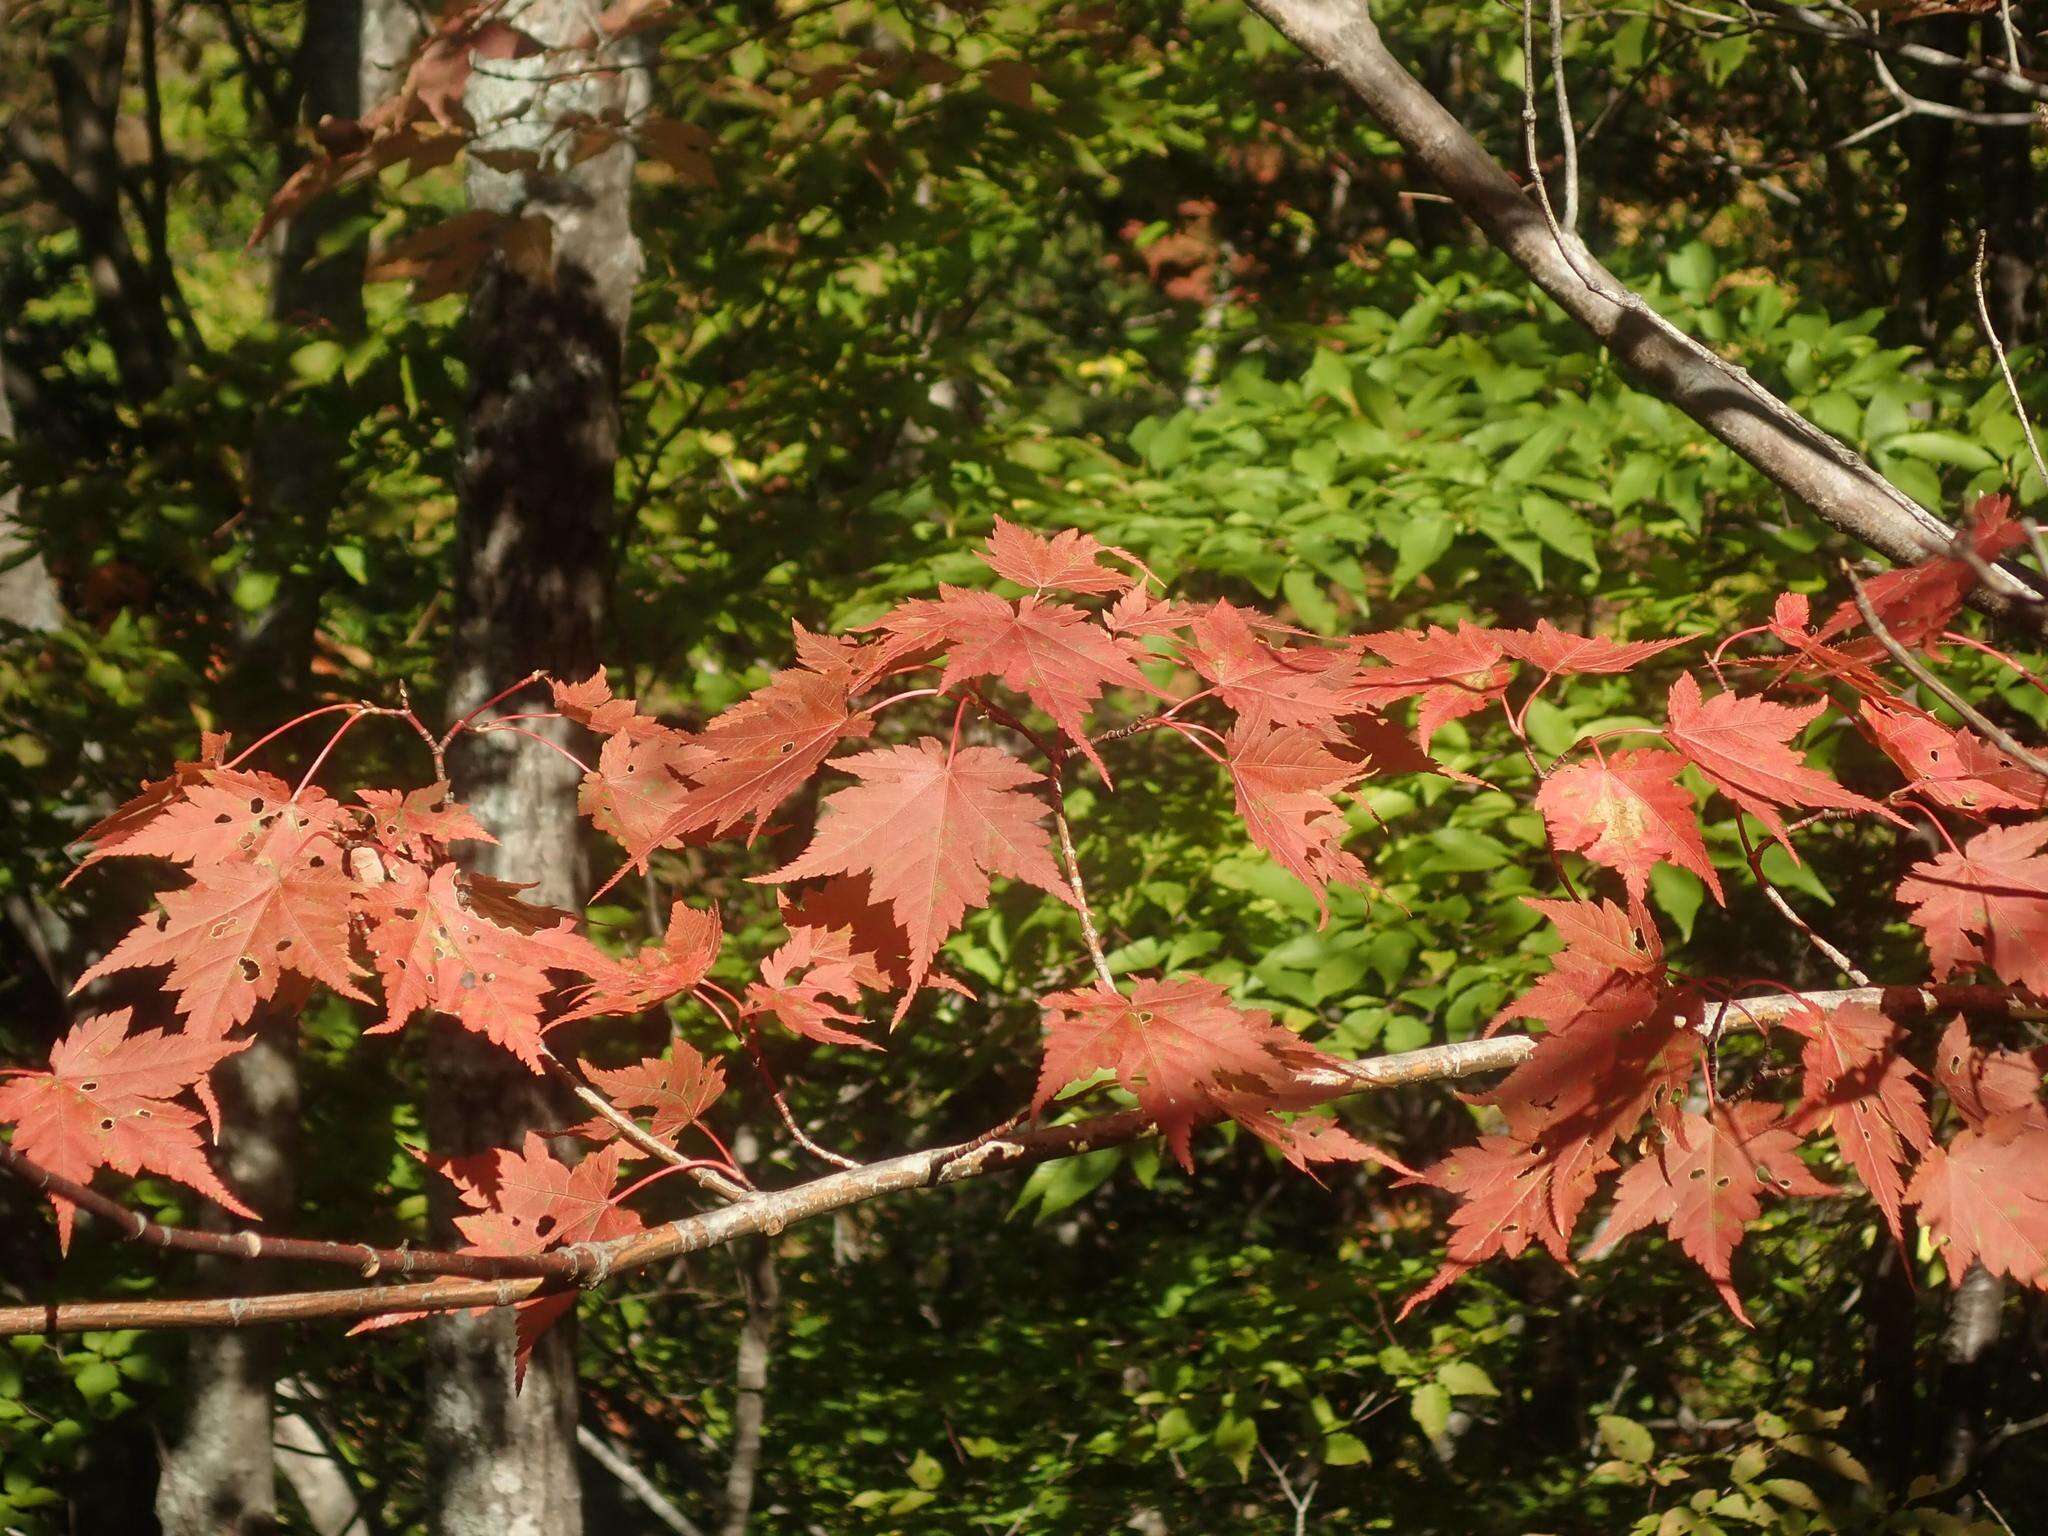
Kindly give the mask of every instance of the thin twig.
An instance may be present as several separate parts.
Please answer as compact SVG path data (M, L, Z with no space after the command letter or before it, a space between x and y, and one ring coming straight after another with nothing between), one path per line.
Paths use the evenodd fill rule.
M1052 778L1054 793L1053 810L1058 839L1086 944L1102 989L1113 993L1117 990L1092 912L1066 813L1062 779L1056 765Z
M62 1199L108 1224L121 1239L170 1250L224 1258L320 1263L349 1267L369 1278L387 1272L408 1275L439 1275L483 1279L529 1276L573 1277L590 1269L569 1249L538 1255L500 1256L408 1249L273 1236L249 1230L219 1232L169 1226L156 1221L86 1186L41 1166L6 1144L0 1144L0 1166L33 1189Z
M615 1128L622 1138L641 1151L687 1173L703 1188L725 1199L734 1200L753 1192L753 1187L736 1165L729 1174L703 1165L701 1160L691 1159L647 1132L583 1078L581 1074L543 1045L539 1048L541 1060L548 1073L570 1090L578 1100Z
M1563 0L1549 0L1551 59L1559 129L1562 141L1564 188L1561 221L1566 230L1577 230L1579 211L1580 185L1577 139L1570 102L1565 62Z
M1738 816L1736 823L1737 833L1753 876L1775 909L1803 935L1822 956L1860 987L1869 986L1869 978L1847 955L1818 932L1813 925L1794 909L1761 869L1761 857Z
M1988 249L1988 236L1980 230L1972 272L1972 281L1978 314L1986 337L1997 361L2008 393L2020 422L2036 470L2044 489L2048 492L2048 460L2045 460L2004 348L1991 318L1985 287L1985 271Z
M1885 625L1870 602L1862 584L1848 563L1844 562L1842 568L1850 584L1855 604L1866 624L1888 653L1919 682L1952 708L1983 735L2034 773L2048 779L2048 763L1969 703L1943 682L1903 646Z

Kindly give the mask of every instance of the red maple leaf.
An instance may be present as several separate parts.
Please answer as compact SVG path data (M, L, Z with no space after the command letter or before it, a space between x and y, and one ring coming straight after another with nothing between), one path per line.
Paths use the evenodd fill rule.
M1353 696L1357 673L1354 658L1340 651L1302 647L1277 649L1258 637L1245 611L1221 600L1211 608L1181 619L1189 629L1184 658L1237 716L1239 728L1252 733L1270 725L1322 727L1357 711L1361 702Z
M342 818L342 808L316 787L309 787L295 802L285 781L265 773L215 769L186 784L180 797L166 801L152 818L106 852L123 857L151 857L198 868L254 861L276 841L287 851L311 835L334 836Z
M1666 1124L1660 1145L1622 1173L1607 1226L1587 1256L1599 1256L1627 1236L1653 1224L1662 1224L1713 1282L1732 1313L1747 1326L1752 1326L1732 1283L1731 1260L1748 1224L1761 1214L1761 1194L1824 1196L1837 1192L1814 1177L1797 1157L1800 1135L1782 1120L1777 1106L1755 1101L1716 1106L1707 1116L1685 1111Z
M1083 531L1068 529L1048 538L996 515L993 532L985 544L980 558L997 574L1024 587L1040 591L1055 589L1081 594L1119 593L1132 586L1137 577L1102 565L1101 556L1112 556L1143 568L1130 552L1103 544Z
M692 784L676 810L659 826L659 840L702 830L721 838L750 822L749 841L758 834L768 815L806 783L841 740L866 736L872 726L868 717L851 711L846 684L800 667L777 672L768 684L717 716L703 731L692 737L679 759Z
M1646 641L1623 641L1597 636L1583 636L1562 631L1547 619L1540 619L1533 630L1497 629L1489 631L1507 655L1537 667L1549 675L1624 673L1667 649L1686 643L1685 637Z
M1790 851L1790 839L1774 806L1798 806L1842 809L1878 815L1897 824L1900 819L1877 803L1847 790L1828 776L1806 766L1790 741L1828 706L1821 702L1798 708L1725 692L1703 701L1697 680L1685 673L1670 688L1666 740L1742 810L1757 818Z
M680 812L691 792L680 771L687 738L664 727L656 733L611 735L602 744L597 766L585 775L579 793L579 808L597 829L612 837L626 852L632 867L644 871L650 854L677 833L683 819Z
M168 987L178 995L178 1010L194 1034L221 1036L247 1022L257 1003L273 998L285 973L299 974L347 998L365 999L351 978L349 955L350 900L355 889L343 870L341 849L329 838L300 829L270 833L250 860L197 868L192 885L162 893L161 911L145 919L75 984L74 993L101 977L137 967L169 966Z
M588 972L607 963L568 929L527 932L501 924L475 909L456 866L444 863L429 876L416 866L402 865L393 881L365 890L361 904L366 923L366 944L384 986L386 1018L365 1033L395 1032L422 1008L438 1011L513 1053L535 1073L542 1072L542 1005L553 986L548 970Z
M1199 620L1207 611L1200 606L1156 597L1142 584L1127 589L1101 615L1102 620L1113 633L1138 637L1155 636L1175 636Z
M2048 857L2040 853L2048 838L2048 820L1986 830L1970 840L1960 854L1950 851L1913 866L1896 891L1900 901L1912 906L1911 920L1923 930L1937 977L1979 964L1988 966L2003 980L2048 997Z
M587 679L579 683L567 683L551 679L550 684L556 711L602 737L623 734L632 737L655 737L669 732L670 728L640 711L635 701L614 697L603 670L599 668Z
M581 1160L572 1168L559 1161L539 1134L529 1131L519 1152L503 1147L484 1154L491 1166L488 1179L456 1180L459 1193L475 1214L455 1217L455 1225L475 1251L503 1255L526 1254L578 1243L606 1241L642 1230L637 1214L613 1203L612 1195L626 1147L616 1142Z
M1787 648L1785 656L1759 659L1753 663L1775 673L1780 679L1805 673L1840 682L1859 694L1871 698L1890 698L1893 691L1880 675L1876 664L1885 660L1885 652L1875 639L1863 639L1835 646L1811 627L1809 600L1801 593L1781 593L1776 599L1767 631Z
M1864 584L1864 595L1888 632L1906 648L1923 648L1937 655L1941 634L1979 580L1975 567L1965 558L1944 554L1876 576ZM1981 562L1993 562L2023 541L2024 529L2011 519L2011 497L2003 495L1981 496L1972 511L1968 538ZM1818 633L1823 641L1863 624L1861 613L1853 601L1844 601Z
M1462 621L1455 631L1432 625L1426 630L1390 631L1358 637L1361 645L1383 658L1390 665L1365 671L1355 695L1360 703L1375 707L1410 697L1418 698L1416 738L1425 753L1436 730L1448 722L1477 712L1502 697L1514 672L1503 645L1491 630Z
M1904 1241L1901 1215L1907 1165L1933 1145L1933 1136L1918 1072L1902 1055L1903 1034L1890 1019L1873 1008L1852 1004L1823 1011L1807 1008L1787 1016L1782 1024L1807 1040L1802 1053L1803 1085L1798 1121L1801 1130L1829 1124L1841 1155L1872 1194L1896 1240Z
M1692 794L1678 781L1686 761L1675 753L1644 749L1619 752L1608 758L1574 764L1546 777L1536 798L1555 844L1620 872L1632 902L1644 899L1651 870L1661 861L1692 872L1708 886L1717 901L1725 903L1720 884L1708 858Z
M617 1070L585 1066L585 1073L618 1109L651 1114L650 1135L672 1145L683 1130L698 1121L724 1091L725 1078L722 1066L705 1058L689 1044L679 1040L673 1043L668 1059L650 1058ZM600 1119L581 1129L596 1139L607 1140L615 1133L610 1123Z
M1981 1049L1971 1038L1960 1015L1949 1024L1937 1048L1934 1077L1964 1120L1977 1129L1996 1119L2010 1116L2042 1118L2046 1113L2041 1102L2044 1070L2048 1070L2048 1046L2026 1051Z
M1135 640L1113 635L1083 609L1028 595L1014 605L990 592L942 586L940 599L918 599L900 605L873 626L903 637L933 640L948 647L939 687L947 690L970 678L992 676L1045 712L1107 779L1108 774L1088 736L1086 712L1111 685L1157 693L1136 665L1146 654Z
M498 842L476 819L468 808L450 799L450 786L444 781L410 791L359 789L358 796L368 809L369 833L384 850L410 859L429 859L436 847L460 841Z
M1931 803L1977 815L1994 810L2040 810L2048 805L2048 781L1968 729L1953 729L1917 711L1870 696L1861 700L1861 716L1876 741L1909 780L1906 791L1921 794Z
M171 773L161 780L145 781L137 793L79 835L73 842L92 845L83 860L64 878L67 885L89 866L117 852L123 844L156 819L166 808L182 800L187 789L203 780L208 771L219 768L224 760L229 738L225 733L204 733L199 759L175 764Z
M698 910L679 900L672 905L666 929L658 943L644 947L622 960L615 960L592 948L591 980L574 1005L554 1022L563 1023L603 1015L628 1015L657 1006L695 987L715 964L723 939L722 921L716 909Z
M1128 995L1097 987L1056 993L1041 999L1047 1040L1033 1110L1040 1111L1068 1084L1105 1070L1138 1099L1140 1110L1156 1123L1174 1156L1191 1171L1190 1135L1200 1122L1230 1114L1233 1106L1269 1112L1277 1101L1289 1109L1302 1103L1296 1083L1303 1071L1324 1059L1265 1013L1238 1010L1220 985L1196 978L1157 980L1136 980Z
M1443 1189L1459 1200L1450 1220L1445 1262L1427 1284L1404 1301L1398 1316L1402 1319L1483 1262L1497 1257L1516 1258L1536 1243L1569 1269L1571 1235L1602 1174L1616 1165L1606 1153L1561 1164L1544 1151L1512 1136L1490 1135L1454 1151L1411 1181Z
M1312 890L1325 923L1329 917L1325 891L1331 883L1366 885L1370 879L1361 861L1341 846L1350 829L1332 796L1351 788L1360 775L1358 767L1333 753L1322 736L1307 728L1288 726L1252 731L1239 723L1226 739L1226 759L1235 791L1236 808L1253 840Z
M837 1026L862 1024L862 1018L839 1005L857 1003L865 990L882 990L889 981L870 954L859 948L854 928L821 926L787 917L791 936L763 962L761 982L750 984L744 1000L747 1017L774 1017L793 1033L823 1043L879 1050L875 1042Z
M198 1132L203 1117L172 1100L191 1089L217 1120L207 1076L219 1062L250 1044L150 1029L130 1034L131 1011L126 1008L82 1020L52 1048L49 1073L16 1072L0 1086L0 1122L14 1125L13 1149L46 1170L83 1185L102 1167L130 1176L145 1171L176 1180L240 1216L255 1218L219 1181L206 1159ZM53 1193L61 1249L67 1252L76 1207Z
M2033 1111L2003 1116L1959 1132L1946 1147L1935 1146L1927 1153L1905 1197L1938 1243L1952 1284L1959 1286L1973 1263L2027 1285L2048 1285L2048 1128Z
M920 641L907 641L891 636L866 643L853 637L824 634L808 630L800 623L792 622L794 645L800 667L827 679L850 696L862 692L907 661L923 660L931 647Z
M931 960L969 908L988 904L991 875L1020 880L1071 903L1071 895L1053 859L1043 823L1049 808L1023 789L1041 777L1015 758L995 748L971 746L950 750L943 741L928 737L915 745L892 746L840 759L835 765L863 782L828 796L821 825L806 851L791 864L756 881L783 882L865 871L876 900L887 904L908 940L910 967L899 1019L929 971Z
M1552 921L1565 941L1565 948L1552 958L1552 970L1492 1018L1485 1032L1490 1035L1514 1018L1530 1018L1560 1030L1589 1013L1635 1018L1646 1014L1662 988L1663 962L1661 935L1642 909L1626 910L1610 901L1588 902L1524 898L1525 904Z

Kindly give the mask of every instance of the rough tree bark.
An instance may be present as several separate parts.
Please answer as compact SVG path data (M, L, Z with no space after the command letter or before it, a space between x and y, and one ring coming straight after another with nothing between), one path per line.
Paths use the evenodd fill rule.
M1959 1483L1970 1473L1982 1447L1983 1423L2007 1290L2004 1278L1973 1264L1949 1302L1949 1319L1943 1338L1939 1462L1936 1472L1944 1483Z
M546 226L547 256L489 259L472 294L469 322L472 389L461 478L450 710L461 715L536 668L581 677L597 666L610 582L623 339L641 261L628 216L634 151L622 142L575 164L573 119L617 120L644 98L645 73L617 55L595 59L568 46L589 33L589 8L569 0L533 0L519 20L545 51L525 60L498 61L473 75L464 104L478 127L477 149L534 152L542 163L532 171L495 171L471 154L467 185L473 208ZM503 1311L436 1321L429 1348L428 1465L434 1469L433 1528L441 1536L574 1536L582 1527L576 1470L573 1318L536 1348L521 1390L514 1391L514 1320ZM501 733L468 737L451 767L457 790L502 841L476 858L475 868L504 879L539 882L528 899L573 908L589 889L574 766L540 743ZM429 1135L437 1152L459 1154L516 1142L524 1129L567 1121L542 1084L489 1043L443 1031L430 1046ZM537 727L567 741L560 722ZM443 1237L452 1212L438 1211Z
M1675 406L1826 522L1897 561L1912 562L1948 545L1954 530L1912 500L1837 440L1784 405L1750 377L1662 319L1604 268L1575 234L1555 230L1538 203L1388 51L1364 0L1247 0L1309 56L1334 72L1358 95L1368 111L1469 218L1548 295L1612 354L1639 387ZM1973 594L1973 604L2035 636L2048 636L2048 603L2037 602L2031 581L2003 570Z
M766 1234L742 1243L736 1255L745 1311L739 1334L735 1374L735 1403L720 1536L744 1536L755 1500L763 1439L769 1369L781 1298L774 1237ZM746 1166L759 1152L750 1128L734 1141L735 1153Z
M276 599L241 621L220 696L220 721L242 739L302 709L308 696L329 516L345 488L338 464L342 446L313 421L281 410L264 423L253 445L255 500L251 519L264 564L280 574ZM195 1337L188 1344L184 1403L179 1425L165 1442L156 1505L165 1536L216 1536L277 1530L276 1390L283 1339L254 1336ZM258 1012L253 1045L217 1069L225 1169L231 1184L260 1211L280 1217L293 1208L299 1103L295 1009L284 998ZM365 245L358 240L322 254L324 239L360 210L361 198L339 197L314 204L278 230L272 249L270 314L279 325L348 338L362 333ZM360 115L367 90L381 84L362 68L364 0L308 0L294 71L294 95L305 121ZM289 177L302 153L293 141L294 122L279 122L280 180ZM235 1266L201 1260L202 1282L212 1288L229 1283Z

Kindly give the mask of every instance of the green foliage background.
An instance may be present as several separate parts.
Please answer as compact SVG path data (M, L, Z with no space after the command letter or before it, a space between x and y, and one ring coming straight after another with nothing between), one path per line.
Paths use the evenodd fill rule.
M1139 554L1182 594L1261 603L1317 634L1462 619L1721 636L1760 618L1779 591L1828 591L1838 544L1674 412L1640 393L1441 206L1414 199L1394 147L1237 5L1156 1L1088 15L1032 0L947 17L857 0L785 25L757 5L712 5L662 42L658 101L711 136L716 187L648 165L635 215L648 258L629 343L613 681L676 720L701 721L788 660L790 622L848 627L937 582L986 579L969 552L999 514L1047 529L1077 525ZM1758 1328L1739 1330L1680 1256L1644 1239L1570 1277L1540 1261L1494 1267L1402 1326L1390 1315L1437 1263L1437 1208L1379 1173L1301 1180L1254 1146L1211 1132L1190 1179L1145 1147L1044 1167L1021 1186L921 1196L787 1235L759 1531L1288 1531L1310 1485L1307 1530L1404 1532L1956 1530L1961 1492L2039 1512L2040 1450L2016 1438L1963 1490L1933 1489L1945 1293L1925 1251L1894 1262L1867 1205L1819 1201L1773 1212L1739 1264ZM461 302L373 284L359 340L271 322L266 261L239 248L276 179L279 139L224 35L189 12L165 84L165 127L180 169L169 234L200 337L156 398L122 394L71 232L19 175L0 180L7 360L37 385L7 467L73 622L0 647L1 890L100 942L144 897L138 874L57 890L72 834L219 719L222 650L287 582L320 588L320 689L337 697L440 696L462 396ZM1614 111L1586 154L1597 245L1640 291L1943 512L2005 485L2038 502L2017 419L1972 333L1960 280L1971 193L1936 244L1947 274L1910 314L1906 138L1775 169L1794 207L1688 149L1711 138L1769 156L1855 127L1868 88L1846 60L1778 37L1687 35L1675 9L1596 5L1573 28L1574 89ZM1416 775L1374 782L1354 820L1383 897L1338 894L1323 928L1308 894L1245 844L1215 778L1145 737L1120 746L1117 790L1072 801L1119 971L1197 970L1341 1053L1467 1038L1541 967L1548 941L1519 897L1549 889L1528 764L1496 733L1449 727L1441 756L1493 788ZM1035 1066L1035 994L1076 972L1072 919L1010 896L973 920L946 956L984 995L925 1004L879 1058L785 1048L800 1115L856 1156L982 1129L1024 1102ZM712 1520L731 1430L735 1260L714 1253L585 1305L586 1414L695 1517ZM123 1480L150 1476L149 1420L172 1402L180 1343L123 1334L0 1350L0 1525L106 1530ZM334 1002L309 1018L301 1231L394 1239L422 1233L417 1055ZM418 1528L420 1359L402 1331L361 1343L312 1329L291 1337L292 1371L321 1385L346 1461L386 1531ZM1381 24L1495 149L1516 160L1520 27L1510 11L1406 0ZM1825 828L1766 869L1853 951L1912 973L1917 953L1885 900L1901 855L1888 835ZM1830 981L1742 880L1727 911L1668 869L1653 890L1675 965L1702 974ZM774 941L773 908L724 849L660 861L645 887L591 914L625 940L678 893L725 910L736 977ZM5 1285L24 1297L177 1288L191 1277L89 1238L60 1272L35 1203L5 1190ZM257 440L288 420L334 445L332 522L249 517ZM1542 752L1659 711L1669 666L1543 702L1528 721ZM1405 1091L1346 1112L1415 1161L1468 1136L1474 1115L1445 1091ZM2047 1312L2015 1297L1985 1414L2000 1423L2038 1407ZM422 229L459 208L456 172L388 183L329 243ZM13 939L7 1055L37 1057L60 1027L56 995ZM1956 680L2038 726L2045 701L1990 661L1957 655ZM419 769L360 732L341 761L366 781ZM870 58L937 57L959 78L891 89ZM641 1530L647 1519L592 1474L593 1522ZM995 60L1030 63L1030 105L988 87ZM246 18L283 47L297 8L264 0ZM144 1203L189 1218L179 1190L145 1182ZM699 1045L728 1047L711 1019L678 1013ZM1854 783L1859 746L1819 742Z

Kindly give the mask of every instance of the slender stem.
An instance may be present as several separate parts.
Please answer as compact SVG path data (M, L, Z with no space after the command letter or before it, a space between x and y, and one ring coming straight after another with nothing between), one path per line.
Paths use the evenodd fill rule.
M547 678L546 671L536 669L478 705L448 727L440 740L444 749L452 742L454 738L482 713L533 683Z
M1570 101L1565 61L1563 0L1549 0L1551 58L1558 122L1563 150L1564 199L1561 220L1564 229L1576 230L1579 216L1580 186L1577 140Z
M585 1077L543 1045L540 1060L550 1075L570 1089L574 1096L617 1130L622 1138L639 1150L679 1170L687 1171L699 1185L727 1200L740 1198L753 1188L736 1168L719 1169L717 1165L689 1158L652 1135L586 1081Z
M579 1263L570 1250L530 1255L501 1256L408 1249L273 1236L248 1230L229 1232L204 1231L163 1225L86 1186L40 1166L7 1144L0 1143L0 1166L35 1190L61 1198L109 1224L122 1239L175 1251L239 1259L305 1262L345 1266L370 1277L387 1272L404 1275L438 1275L485 1279L540 1276L573 1277L588 1270L587 1260Z
M830 1174L785 1190L762 1193L625 1238L563 1250L540 1260L580 1255L576 1277L535 1276L487 1281L446 1280L412 1285L196 1299L154 1299L0 1306L0 1335L40 1335L118 1328L230 1329L271 1323L506 1306L724 1245L749 1235L778 1233L788 1226L890 1194L950 1184L1145 1139L1157 1129L1142 1113L1126 1111L997 1138L928 1149ZM1526 1060L1536 1047L1529 1037L1507 1036L1456 1043L1334 1066L1304 1076L1304 1082L1341 1091L1364 1091L1503 1070Z
M313 782L319 770L347 733L365 717L367 711L360 708L344 721L315 756L289 798L294 803Z
M1868 986L1869 978L1843 952L1823 936L1801 915L1795 910L1762 870L1760 856L1738 814L1736 830L1752 874L1767 898L1783 917L1795 927L1823 957L1859 986Z
M482 735L502 731L517 735L541 744L578 767L587 776L594 771L575 754L549 738L520 726L491 722L484 725L467 727L472 735Z
M1089 901L1066 812L1062 776L1056 764L1052 777L1053 791L1053 810L1058 839L1086 945L1102 989L1113 994L1118 990L1108 964Z
M1997 362L2008 393L2020 422L2035 468L2044 488L2048 490L2048 466L2021 396L2005 350L1991 319L1984 280L1988 248L1987 234L1979 232L1972 272L1972 283L1979 319Z
M792 1137L802 1149L822 1161L842 1169L858 1169L861 1164L816 1143L798 1123L767 1061L756 1031L747 1024L740 1033L752 1061L761 1077L781 1121Z
M2048 763L1952 690L1905 648L1883 623L1854 572L1845 561L1842 568L1849 582L1857 609L1872 633L1895 661L1987 738L2035 773L2048 777Z
M1157 1129L1134 1110L919 1151L744 1199L622 1239L584 1246L580 1278L585 1284L793 1225L890 1194L945 1185L1145 1139ZM486 1306L506 1306L574 1284L558 1278L527 1277L483 1283L460 1281L253 1296L34 1304L0 1308L0 1335L41 1335L124 1328L228 1329L291 1321L360 1318L404 1311L439 1312ZM1937 985L1874 987L1733 999L1725 1005L1764 1023L1804 1009L1863 1005L1902 1019L1961 1011L2014 1017L2040 1017L2044 1006L2006 987ZM1301 1076L1303 1087L1363 1092L1506 1070L1527 1061L1537 1048L1532 1037L1507 1035L1328 1065ZM553 1261L577 1250L563 1250L535 1262Z
M357 702L351 701L318 707L293 718L274 728L222 765L223 769L233 769L267 744L310 720L329 714L344 711L359 710L365 707Z

